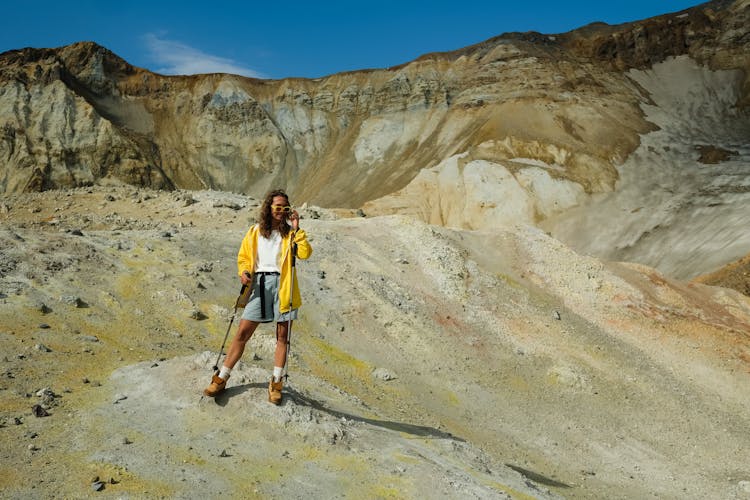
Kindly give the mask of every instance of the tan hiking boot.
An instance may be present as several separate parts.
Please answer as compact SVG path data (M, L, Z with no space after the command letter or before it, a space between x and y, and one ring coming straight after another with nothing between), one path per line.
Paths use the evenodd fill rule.
M218 375L214 374L212 378L212 382L204 391L205 396L214 397L222 392L225 388L229 376L225 379L220 378Z
M268 387L269 402L270 402L276 405L280 405L282 398L282 393L283 381L274 382L272 377Z

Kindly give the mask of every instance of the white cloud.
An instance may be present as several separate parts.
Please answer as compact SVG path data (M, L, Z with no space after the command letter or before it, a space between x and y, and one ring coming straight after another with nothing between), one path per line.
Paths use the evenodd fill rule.
M205 53L200 50L180 42L166 39L150 33L146 34L143 38L152 58L159 67L154 70L159 73L170 75L186 75L212 73L226 73L256 78L267 78L257 71L239 65L233 60Z

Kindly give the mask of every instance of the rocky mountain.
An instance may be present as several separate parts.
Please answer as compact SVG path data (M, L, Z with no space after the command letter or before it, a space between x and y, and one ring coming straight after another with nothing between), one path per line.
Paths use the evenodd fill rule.
M370 214L411 213L428 222L466 228L480 227L488 218L494 223L545 220L590 202L592 194L611 193L619 183L628 201L607 199L606 206L633 213L610 227L624 229L613 235L596 234L603 221L580 222L592 212L611 219L610 210L600 206L547 225L554 235L579 249L605 258L640 261L679 277L690 277L744 256L750 248L748 239L733 240L739 221L718 240L705 233L715 226L712 215L698 221L698 241L690 242L688 251L712 239L716 244L671 265L660 262L655 247L672 244L685 231L673 220L683 215L672 204L716 208L722 219L738 219L737 206L747 205L747 187L734 170L747 168L750 91L747 0L710 2L682 12L617 26L594 24L566 34L513 33L453 52L430 54L398 67L338 74L318 79L255 80L231 75L163 76L132 66L96 43L79 43L57 49L21 49L0 54L0 190L6 194L85 185L114 180L151 188L217 189L259 196L270 186L285 185L297 199L329 207L363 208ZM717 166L705 167L697 147L713 153ZM649 181L649 186L632 185L631 178ZM643 194L657 183L656 195Z
M209 498L219 496L250 498L750 498L750 400L750 308L748 268L750 199L749 0L710 2L682 12L618 26L594 24L566 34L511 33L453 52L427 55L398 67L338 74L319 79L254 80L231 75L161 76L132 66L101 46L85 42L56 49L23 49L0 54L0 497ZM297 264L305 304L294 327L289 382L280 408L264 400L274 343L272 329L260 327L221 398L202 397L229 322L238 287L234 268L238 243L256 215L260 195L275 185L288 186L314 248L313 257Z

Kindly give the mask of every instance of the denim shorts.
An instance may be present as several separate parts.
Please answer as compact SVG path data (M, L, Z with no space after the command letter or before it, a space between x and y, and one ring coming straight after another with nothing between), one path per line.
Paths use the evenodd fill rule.
M285 322L291 320L296 320L298 315L298 310L294 309L283 314L279 314L279 285L280 277L278 273L254 273L253 278L253 289L249 300L243 311L241 318L247 320L260 323L277 322Z

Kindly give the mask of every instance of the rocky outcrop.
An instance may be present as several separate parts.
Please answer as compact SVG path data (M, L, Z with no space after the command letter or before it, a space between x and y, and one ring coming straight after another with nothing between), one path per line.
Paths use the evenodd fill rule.
M750 296L750 255L745 255L744 257L721 268L711 273L697 277L694 281L700 283L737 290L745 295Z
M148 122L149 115L139 103L122 103L114 97L115 86L113 75L136 70L105 49L91 44L76 44L59 50L26 49L3 54L0 90L0 109L2 137L0 144L0 180L4 192L35 191L60 187L90 184L100 179L113 177L127 183L157 187L173 187L173 182L161 170L158 152L144 127L137 127L122 118L141 115L142 121Z

